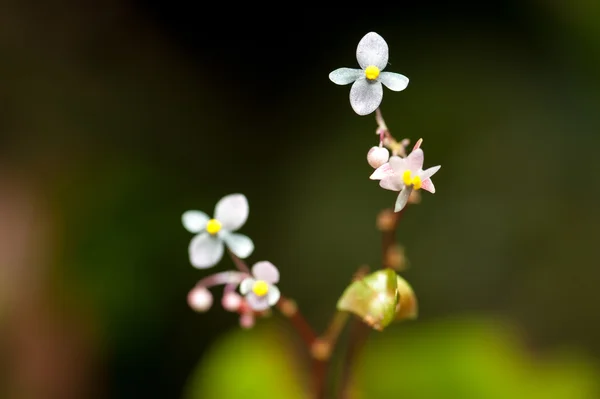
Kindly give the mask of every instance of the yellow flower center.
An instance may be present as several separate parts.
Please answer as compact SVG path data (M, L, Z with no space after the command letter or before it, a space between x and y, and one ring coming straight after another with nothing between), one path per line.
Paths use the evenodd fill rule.
M210 219L207 224L206 229L209 234L214 235L218 233L221 229L222 225L219 221L215 219Z
M412 185L415 190L419 190L422 186L422 182L421 178L417 175L417 176L412 177L412 174L410 170L406 170L403 174L403 181L406 186L410 186Z
M269 289L269 287L268 283L262 280L258 280L254 282L252 289L253 293L258 296L261 297L267 294Z
M380 72L379 68L373 65L371 65L366 68L365 68L364 72L367 79L372 80L374 80L379 76Z

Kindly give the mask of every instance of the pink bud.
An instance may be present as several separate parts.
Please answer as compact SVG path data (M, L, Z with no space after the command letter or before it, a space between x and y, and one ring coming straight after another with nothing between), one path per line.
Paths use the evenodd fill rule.
M240 317L240 326L243 328L248 329L253 327L255 323L255 319L253 313L251 312L247 312L249 313L243 313Z
M369 165L374 168L378 168L389 160L389 152L386 148L382 147L375 146L370 149L368 153L367 158Z
M212 295L209 290L204 287L194 287L188 295L188 303L190 307L194 310L198 312L204 312L208 310L212 306L213 300Z
M234 292L228 292L223 295L222 300L222 305L225 310L233 312L237 312L242 302L242 297L236 293Z

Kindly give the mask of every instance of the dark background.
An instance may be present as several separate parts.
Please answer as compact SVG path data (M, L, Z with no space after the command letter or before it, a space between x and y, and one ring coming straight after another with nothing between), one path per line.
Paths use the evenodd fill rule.
M59 0L44 3L4 0L0 22L1 74L0 105L0 236L0 322L6 397L181 398L192 371L217 338L237 327L237 318L215 306L208 314L194 314L186 304L187 291L208 273L191 268L186 255L190 237L179 221L184 210L199 209L211 213L215 203L227 193L242 192L250 199L250 216L242 232L253 238L257 248L250 261L269 259L282 273L281 290L297 299L309 320L321 331L351 275L361 264L377 265L380 260L375 214L396 198L368 179L371 170L365 160L368 149L377 143L374 116L358 117L349 106L348 87L334 86L326 76L336 67L356 67L355 52L359 39L370 30L383 35L390 48L389 70L410 77L409 88L398 94L385 89L381 110L396 137L424 138L425 166L443 165L434 179L438 191L406 213L398 233L412 267L404 274L418 292L421 316L413 325L464 316L500 318L518 330L527 352L537 354L568 346L595 363L600 355L600 332L597 247L600 187L596 178L600 95L600 15L598 7L588 2L407 2L337 6L277 4L236 6L224 3L94 1L82 2ZM233 266L225 259L218 270Z

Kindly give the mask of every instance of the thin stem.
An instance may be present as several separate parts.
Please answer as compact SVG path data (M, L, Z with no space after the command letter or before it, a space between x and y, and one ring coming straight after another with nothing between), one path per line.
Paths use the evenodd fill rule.
M246 263L237 256L232 252L229 249L228 252L231 258L238 269L239 270L247 274L250 274L250 270Z
M208 288L217 285L234 285L238 284L245 278L249 276L249 273L230 271L225 271L208 276L198 281L196 284L197 287L203 287Z
M341 379L340 399L349 399L351 396L351 384L353 369L355 366L356 361L366 343L370 330L367 325L357 318L354 319L350 329L348 349L347 350L343 367Z
M278 309L291 323L304 343L313 360L312 363L312 372L314 399L326 399L326 379L327 361L314 356L314 350L315 344L319 342L317 335L313 329L299 310L296 302L282 295L276 305ZM241 272L250 274L250 270L244 261L230 251L228 252L236 266Z
M320 339L328 345L332 351L341 333L347 322L349 317L349 313L345 312L337 311L334 315L327 329L322 335ZM327 354L330 355L331 351Z
M298 309L297 304L292 300L283 296L282 296L276 305L278 309L285 317L289 319L308 349L310 351L317 337L317 336L313 329Z

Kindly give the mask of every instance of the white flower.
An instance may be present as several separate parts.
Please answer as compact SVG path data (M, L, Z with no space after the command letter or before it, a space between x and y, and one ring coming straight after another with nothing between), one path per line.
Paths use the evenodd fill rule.
M369 32L361 39L357 47L356 56L361 69L341 68L335 70L329 74L329 79L336 84L343 85L353 83L350 93L350 103L355 112L359 115L368 115L377 109L382 101L383 93L382 84L394 91L402 91L407 87L409 80L406 76L391 72L383 72L388 62L388 45L382 37L374 32Z
M224 243L237 256L242 259L247 257L254 251L254 245L250 238L244 235L232 233L241 227L247 220L249 209L246 197L242 194L232 194L224 197L217 203L214 212L214 218L210 219L208 215L200 211L193 210L185 212L182 217L183 226L189 231L197 234L191 241L189 245L189 255L191 264L195 267L200 269L212 267L221 260L224 250Z
M441 166L436 166L423 170L424 154L421 148L416 147L405 159L398 156L392 156L387 163L377 168L369 178L373 180L380 180L380 186L385 189L395 191L400 191L396 202L394 211L398 212L404 208L413 190L417 190L422 189L435 194L435 188L430 178L439 170Z
M240 291L245 297L247 304L255 311L260 311L265 310L274 305L280 300L280 291L275 285L279 280L279 271L273 264L267 261L262 261L254 264L251 271L253 276L243 280L240 285Z

